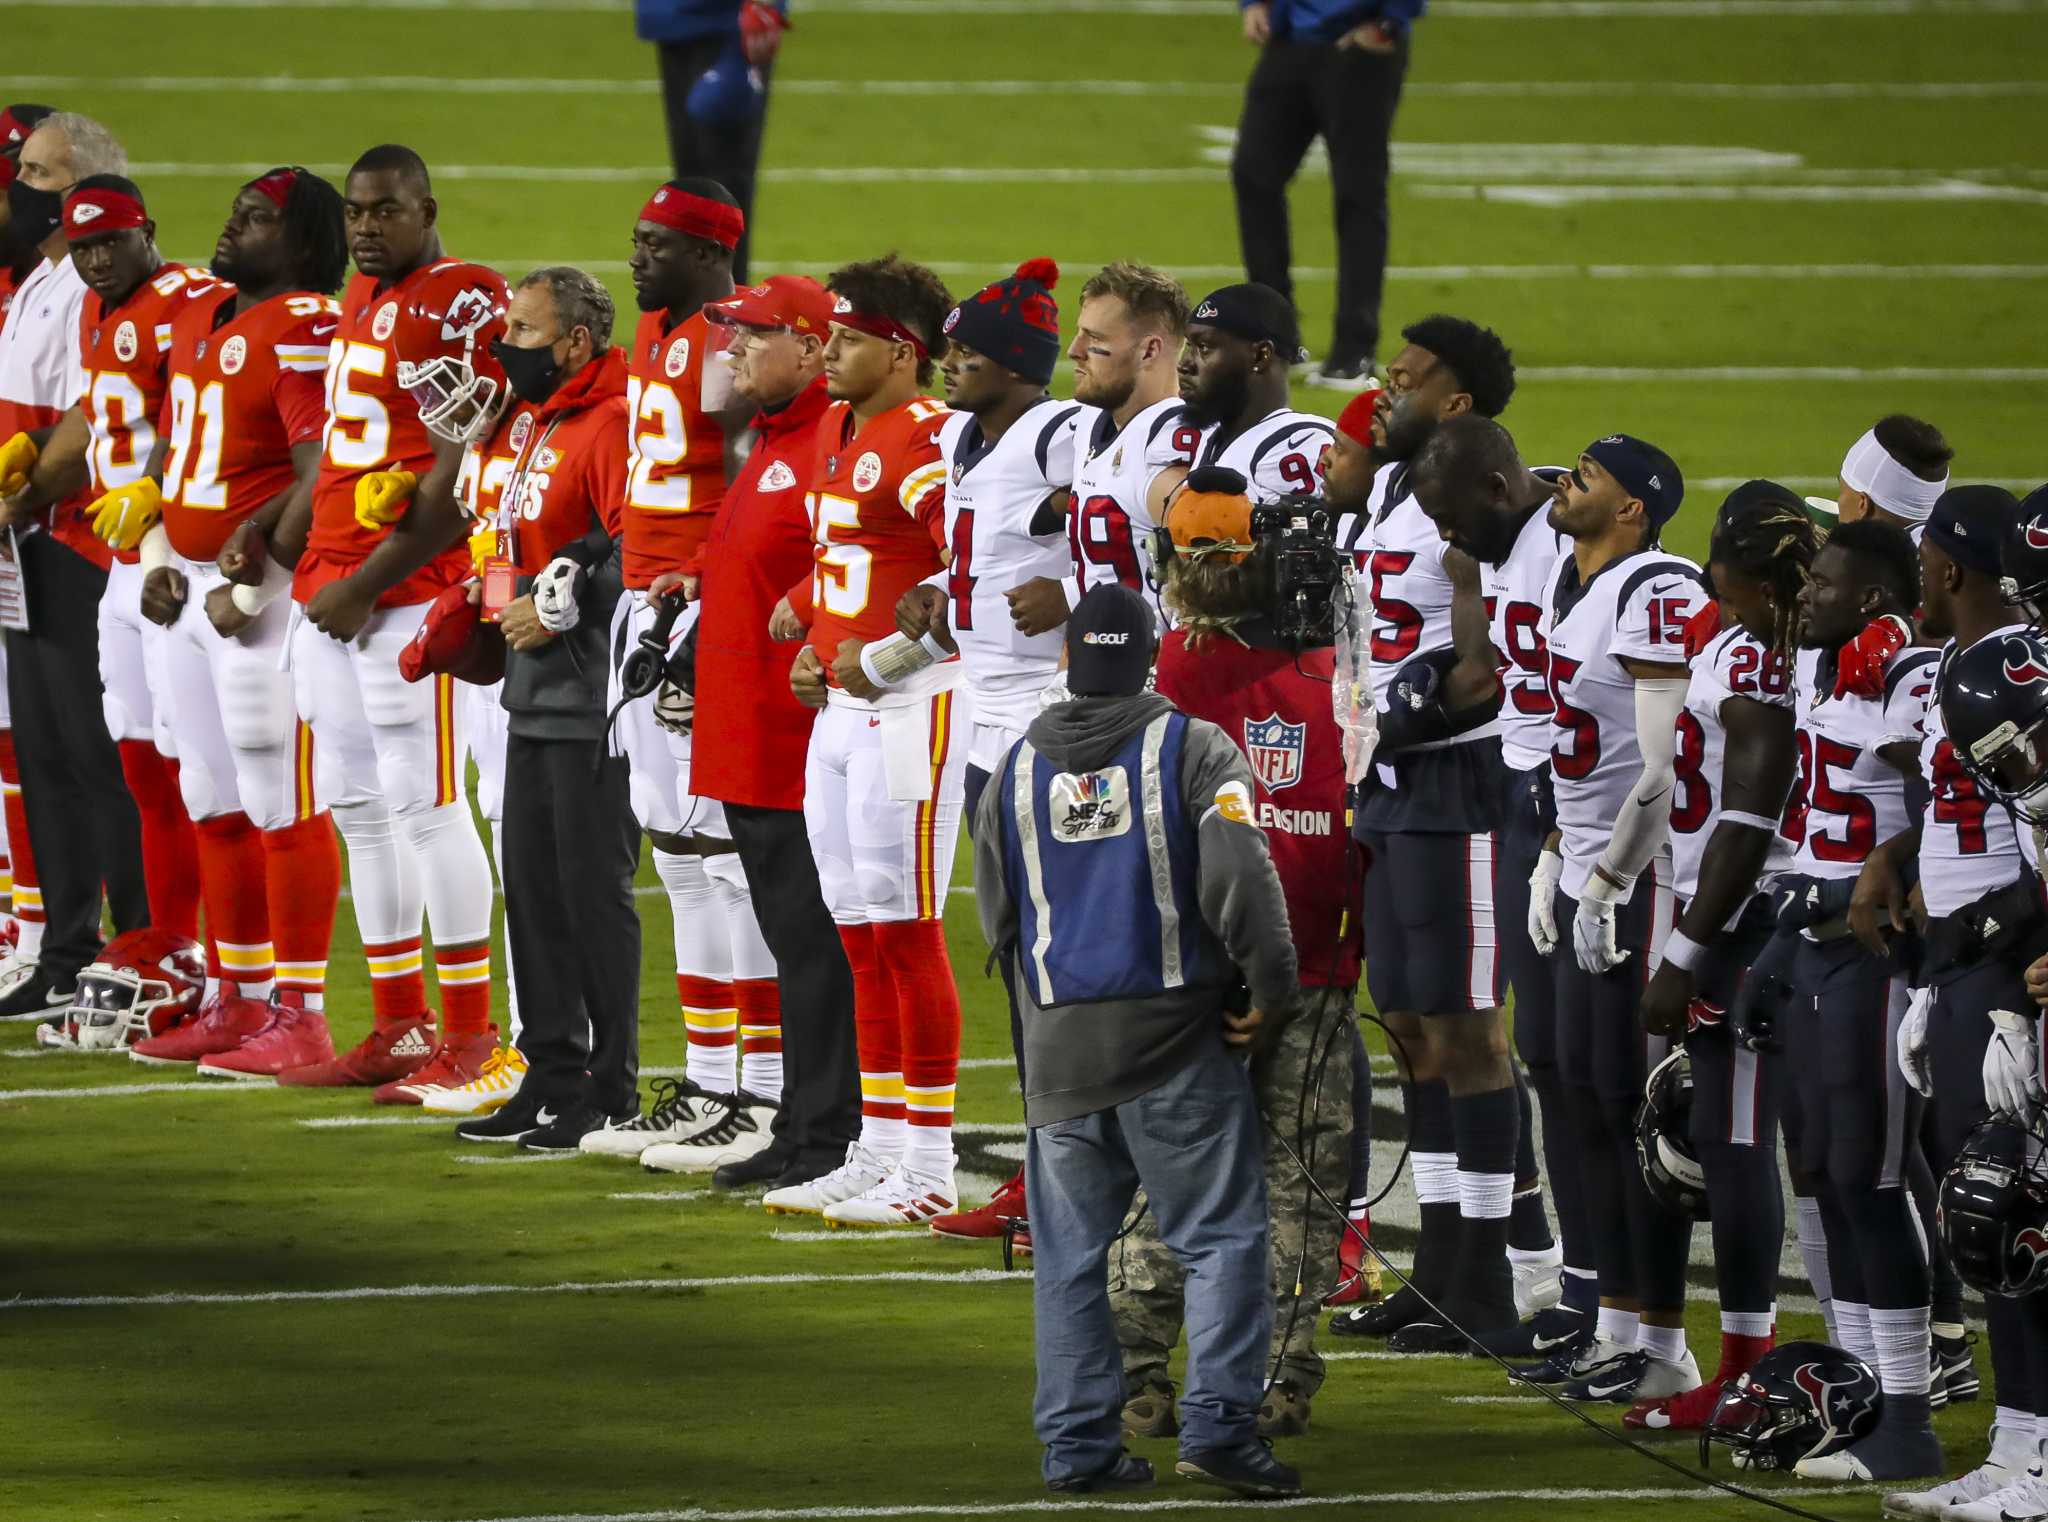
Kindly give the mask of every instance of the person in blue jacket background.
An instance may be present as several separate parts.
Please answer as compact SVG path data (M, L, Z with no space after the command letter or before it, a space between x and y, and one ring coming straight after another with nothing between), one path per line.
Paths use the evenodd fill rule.
M733 279L746 287L756 178L771 76L782 33L789 25L786 0L635 0L636 34L657 47L671 157L677 178L708 177L727 187L745 213L747 228L733 256Z

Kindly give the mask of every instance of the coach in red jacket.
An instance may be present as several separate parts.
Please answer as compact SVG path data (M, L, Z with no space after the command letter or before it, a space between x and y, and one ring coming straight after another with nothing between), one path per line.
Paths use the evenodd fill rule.
M819 885L802 812L804 765L814 712L798 703L789 690L789 649L769 641L769 619L785 589L810 573L813 535L805 505L817 422L828 407L821 365L833 300L820 284L802 277L777 276L705 308L717 331L731 332L736 391L759 406L748 462L727 491L698 561L702 607L696 634L694 792L723 802L764 937L777 960L784 1028L785 1087L769 1150L713 1174L719 1186L805 1181L839 1165L859 1125L851 976Z

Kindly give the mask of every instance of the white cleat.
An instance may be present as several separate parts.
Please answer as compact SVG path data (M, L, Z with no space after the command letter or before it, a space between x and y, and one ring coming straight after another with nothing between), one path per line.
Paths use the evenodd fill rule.
M704 1127L707 1095L686 1080L654 1079L651 1084L657 1101L649 1112L620 1123L610 1123L581 1137L578 1150L585 1155L638 1159L650 1145L682 1141Z
M762 1198L762 1207L770 1214L822 1214L827 1208L866 1193L888 1177L892 1168L855 1141L849 1145L845 1160L840 1167L810 1182L771 1190Z
M861 1195L829 1206L821 1213L828 1228L865 1228L927 1227L932 1220L956 1211L958 1196L952 1177L928 1179L898 1171Z
M1941 1514L1945 1522L2039 1522L2048 1517L2048 1479L2044 1479L2041 1463L2037 1460L2029 1469L2020 1473L2003 1487L1972 1501L1951 1505Z
M1554 1242L1550 1250L1539 1257L1515 1262L1513 1266L1513 1292L1518 1320L1526 1321L1532 1316L1561 1302L1563 1256L1561 1246Z
M527 1060L515 1046L498 1050L486 1063L475 1079L456 1087L428 1089L421 1094L420 1107L424 1113L448 1116L481 1117L495 1113L517 1093L527 1070Z
M1923 1491L1889 1493L1883 1497L1882 1513L1887 1519L1945 1519L1953 1515L1951 1508L1982 1499L2008 1486L2024 1472L2001 1462L1995 1454L1975 1470Z
M651 1145L638 1155L643 1169L672 1173L704 1172L752 1158L771 1146L775 1104L745 1093L710 1100L703 1112L709 1120L685 1140Z
M1689 1350L1677 1361L1665 1360L1652 1356L1647 1360L1642 1377L1632 1394L1634 1400L1662 1400L1698 1388L1703 1382L1694 1357Z

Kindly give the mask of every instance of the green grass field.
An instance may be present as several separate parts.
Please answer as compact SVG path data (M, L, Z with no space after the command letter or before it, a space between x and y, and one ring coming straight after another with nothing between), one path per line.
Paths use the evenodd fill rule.
M36 1054L21 1024L0 1035L0 1517L35 1522L160 1518L208 1522L447 1522L451 1519L1002 1516L1038 1510L1026 1281L999 1278L995 1254L902 1236L817 1238L690 1181L582 1159L525 1161L371 1109L364 1097L208 1087L116 1060ZM1388 328L1444 308L1497 325L1525 369L1508 422L1531 460L1566 460L1589 438L1624 428L1671 450L1691 482L1675 542L1696 549L1725 487L1758 474L1829 494L1845 446L1886 410L1933 417L1959 449L1957 477L2034 484L2045 475L2048 5L2014 0L1440 0L1422 29L1399 122ZM600 271L621 295L632 214L666 169L651 57L616 0L325 0L318 4L16 0L0 20L0 93L90 111L123 135L171 255L204 258L237 182L279 160L338 170L372 141L409 141L435 166L449 249L507 270L567 259ZM756 211L756 270L820 270L894 246L937 265L959 292L1045 253L1078 279L1112 256L1173 266L1199 291L1238 277L1224 156L1248 57L1228 5L1201 0L795 0ZM1335 1362L1310 1437L1287 1444L1324 1516L1620 1519L1761 1516L1613 1448L1466 1361ZM1003 1018L964 894L950 915L969 1028L961 1120L968 1169L991 1180L1021 1145ZM1326 343L1332 257L1325 182L1312 167L1299 184L1296 238L1308 340ZM680 1064L664 900L646 896L645 1063ZM336 1038L352 1041L369 1020L359 950L346 915L334 945ZM1959 1466L1979 1458L1988 1396L1941 1419ZM1798 1490L1799 1503L1831 1517L1875 1516L1876 1497ZM1712 1361L1712 1303L1694 1305L1693 1347ZM1216 1504L1168 1483L1154 1508Z

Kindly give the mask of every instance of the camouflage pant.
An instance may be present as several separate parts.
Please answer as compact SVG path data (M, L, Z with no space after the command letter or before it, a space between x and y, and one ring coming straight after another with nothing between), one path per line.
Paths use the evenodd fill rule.
M1344 1023L1352 1018L1350 990L1307 989L1305 1012L1289 1025L1253 1073L1258 1110L1312 1168L1317 1181L1333 1200L1346 1202L1352 1164L1354 1042ZM1324 1381L1324 1363L1313 1347L1322 1298L1335 1288L1342 1218L1309 1189L1296 1165L1268 1131L1265 1136L1275 1313L1269 1370L1307 1396ZM1168 1360L1181 1335L1184 1269L1162 1242L1141 1191L1132 1209L1141 1213L1135 1227L1109 1251L1110 1299L1122 1351L1127 1393L1169 1385ZM1314 1084L1311 1066L1321 1067L1321 1083L1303 1104L1304 1089Z

